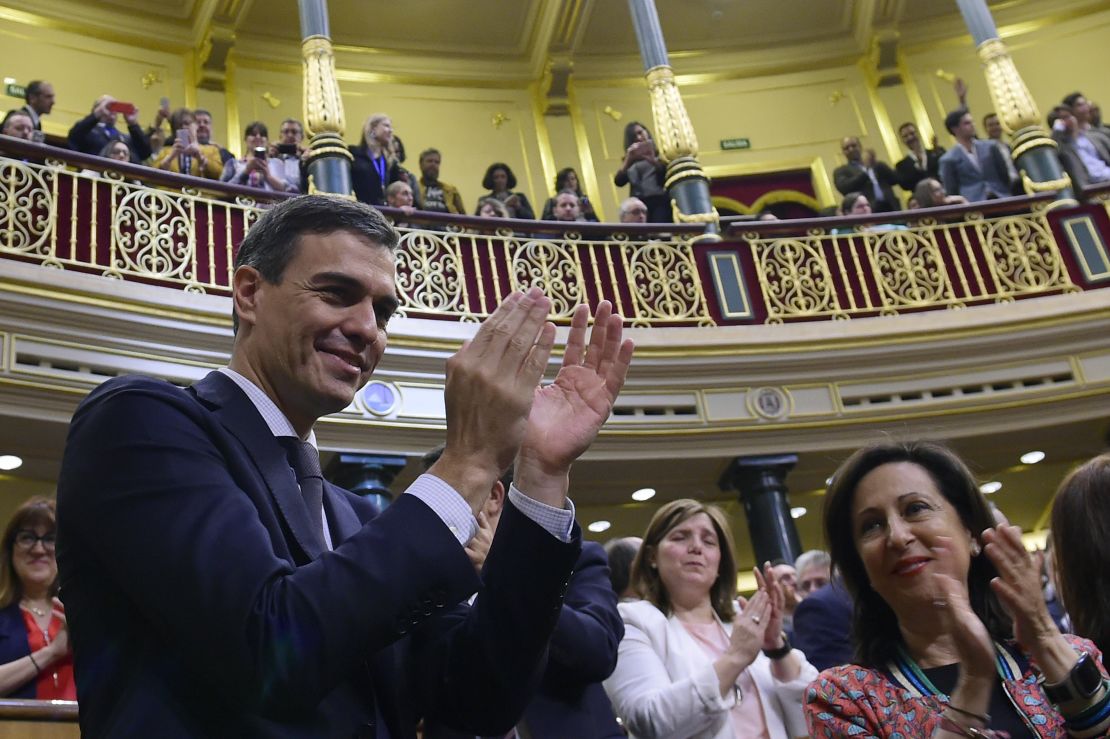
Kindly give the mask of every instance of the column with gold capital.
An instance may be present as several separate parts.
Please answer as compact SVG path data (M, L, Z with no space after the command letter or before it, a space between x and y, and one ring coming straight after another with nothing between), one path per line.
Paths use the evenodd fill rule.
M328 193L352 197L350 166L352 157L344 141L345 125L343 106L336 77L334 55L330 38L326 0L298 0L302 38L303 78L303 113L309 144L307 156L308 192Z
M956 0L977 48L978 55L983 65L989 93L996 113L1005 132L1009 135L1014 162L1020 172L1026 193L1057 192L1061 198L1072 198L1072 183L1061 167L1057 153L1058 146L1045 129L1037 106L1020 75L1006 46L999 37L995 23L985 0Z
M671 198L675 222L683 223L700 222L708 224L704 239L719 240L719 219L710 197L707 178L697 158L698 150L697 138L676 84L674 72L669 63L664 40L653 0L628 0L644 66L652 107L656 142L661 159L667 164L665 186Z

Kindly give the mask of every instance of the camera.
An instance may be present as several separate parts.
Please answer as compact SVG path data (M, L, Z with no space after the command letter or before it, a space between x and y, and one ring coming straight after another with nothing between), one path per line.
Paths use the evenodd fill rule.
M267 159L267 151L266 147L256 147L252 149L253 153L253 157L257 159Z

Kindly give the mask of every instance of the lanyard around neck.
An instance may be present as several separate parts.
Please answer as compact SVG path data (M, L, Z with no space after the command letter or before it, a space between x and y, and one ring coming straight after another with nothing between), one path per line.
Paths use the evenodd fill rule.
M930 696L948 702L948 696L937 688L900 644L896 658L887 664L891 674L898 683L917 697ZM994 642L996 655L995 664L996 670L1004 682L1016 680L1021 674L1020 667L1008 651L998 641Z
M386 158L384 154L382 154L378 157L370 159L379 176L380 180L384 188L386 181L386 173L387 169L386 164Z

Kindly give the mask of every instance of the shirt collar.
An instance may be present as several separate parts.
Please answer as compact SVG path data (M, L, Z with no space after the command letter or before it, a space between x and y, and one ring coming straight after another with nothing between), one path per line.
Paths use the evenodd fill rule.
M290 437L299 438L292 424L267 394L260 388L244 376L228 367L224 367L217 370L230 379L243 391L262 417L272 434L276 437ZM306 441L314 447L318 447L313 429L310 431Z

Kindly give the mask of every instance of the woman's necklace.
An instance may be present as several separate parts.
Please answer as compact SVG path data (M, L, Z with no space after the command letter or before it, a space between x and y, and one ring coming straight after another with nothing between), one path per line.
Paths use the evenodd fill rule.
M26 609L39 618L44 618L49 613L49 609L38 607L32 602L26 599L21 601L21 605Z

